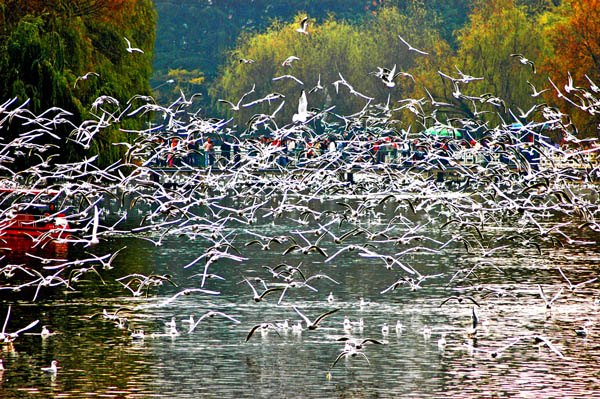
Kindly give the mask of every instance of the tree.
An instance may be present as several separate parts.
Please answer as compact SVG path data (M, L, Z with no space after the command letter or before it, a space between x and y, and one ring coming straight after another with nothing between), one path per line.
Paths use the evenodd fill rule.
M66 139L75 127L82 125L83 121L97 118L90 106L95 99L102 95L114 97L124 106L134 94L150 94L149 81L152 70L151 63L156 15L150 0L62 0L17 2L20 6L13 10L14 0L0 0L0 18L3 22L0 31L0 92L3 98L19 97L18 105L28 101L27 108L36 115L52 107L60 107L73 114L69 124L65 124L55 133L61 136L61 154L66 161L82 155L82 148L72 148L72 143ZM119 149L111 144L124 138L119 129L142 128L144 121L125 118L109 128L99 131L87 152L100 155L101 163L113 162L119 155ZM30 128L15 117L10 124L3 126L5 138L13 137ZM145 54L126 52L125 36L137 46L145 50ZM89 72L94 72L100 76L84 80L78 79ZM103 17L98 18L99 11Z
M590 83L585 76L595 83L600 85L600 0L566 0L554 12L545 15L545 32L552 47L548 65L544 70L548 73L553 81L564 94L568 95L563 88L568 83L569 73L574 81L574 86L583 87L590 93ZM600 115L584 111L557 97L557 93L554 90L550 98L563 112L571 114L574 123L585 137L598 137L597 127L600 123ZM583 101L572 94L568 96L577 104L585 104L589 101Z
M272 92L285 94L285 106L276 117L279 123L288 123L298 108L298 99L302 90L310 91L320 78L323 89L308 94L309 107L323 108L335 104L335 113L344 115L360 111L369 101L351 93L350 89L342 84L333 84L343 78L357 92L373 98L372 104L385 104L390 96L391 107L395 107L397 100L419 94L416 88L421 84L421 75L432 76L451 52L449 47L432 27L432 18L419 2L415 1L407 14L402 14L395 8L381 8L361 25L352 25L331 17L320 24L310 21L308 35L299 34L296 29L304 14L297 15L291 23L285 24L277 21L263 34L243 34L220 78L210 91L213 96L218 96L234 103L255 85L255 91L244 102L263 97ZM255 113L270 114L280 103L265 103L256 107L230 110L228 106L222 106L220 110L229 116L236 116L242 125ZM413 75L416 81L407 76L397 77L395 87L386 87L382 80L374 75L378 67L392 69L395 64L397 71ZM412 51L399 39L398 34L413 45L428 50L431 55L425 56ZM288 74L293 75L305 84L301 85L291 79L271 79ZM283 61L291 55L300 59L284 67ZM239 62L242 59L252 59L252 63Z
M456 68L442 72L452 76L459 76L457 68L462 72L477 78L484 78L465 84L458 82L457 86L461 93L473 97L478 97L485 93L495 100L490 102L474 101L463 98L458 99L449 92L456 90L448 80L443 78L446 92L445 98L453 101L462 114L471 117L483 110L490 112L485 119L512 123L516 122L507 110L511 109L517 114L517 107L527 110L536 103L527 81L541 88L546 86L544 77L534 72L532 64L522 63L515 54L519 54L536 64L541 64L545 50L545 44L540 26L536 23L536 19L528 17L525 7L517 5L515 0L501 0L490 2L481 0L477 4L466 25L458 33L459 46L456 59Z

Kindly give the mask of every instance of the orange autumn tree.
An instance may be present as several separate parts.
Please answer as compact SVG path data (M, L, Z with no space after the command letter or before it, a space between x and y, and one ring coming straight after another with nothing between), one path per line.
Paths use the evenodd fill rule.
M547 24L546 33L553 48L546 71L560 90L577 104L586 104L572 94L565 93L564 85L568 83L568 73L572 76L575 85L590 91L590 83L585 76L600 86L600 0L564 0L555 12L546 16ZM549 99L553 101L562 111L571 115L574 125L579 129L581 137L598 137L597 128L600 122L600 115L593 114L584 111L557 97L555 90Z

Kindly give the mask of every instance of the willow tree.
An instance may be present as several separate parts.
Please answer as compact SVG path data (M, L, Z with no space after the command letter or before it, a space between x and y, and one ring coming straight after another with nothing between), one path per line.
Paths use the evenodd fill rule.
M73 145L66 139L73 130L73 125L79 126L83 121L98 118L91 106L94 100L102 95L114 97L123 107L134 94L150 94L149 82L156 15L150 0L64 0L16 2L12 0L0 0L0 77L0 94L4 99L18 97L18 104L28 101L27 108L36 115L54 106L62 108L74 115L69 118L70 124L63 124L54 133L60 135L61 156L66 160L75 159L84 155L99 154L102 163L113 162L119 155L119 150L111 143L125 139L119 129L134 129L143 127L144 120L124 120L99 132L87 150ZM4 138L14 137L30 128L14 117L12 123L3 125ZM124 36L146 52L132 54L127 52ZM97 73L85 80L78 79L89 72Z
M310 24L308 36L296 32L299 21L306 16L301 14L296 17L295 21L287 24L276 21L263 34L245 34L238 40L238 45L231 55L229 63L224 69L220 78L211 91L214 97L220 97L236 103L241 96L255 87L254 93L248 96L245 102L264 97L271 93L282 93L285 97L285 105L278 115L278 120L282 122L290 122L298 106L298 99L303 88L308 91L317 84L320 75L321 82L325 89L309 95L308 102L310 106L323 107L331 102L336 93L331 83L340 79L339 72L350 82L357 85L357 90L363 89L362 85L369 68L362 62L364 45L359 31L354 27L344 22L335 21L332 17L320 25ZM221 107L223 111L238 118L239 123L245 123L252 114L259 113L271 114L282 100L266 102L250 108L244 108L234 112L226 106ZM340 103L336 103L338 112L352 112L360 109L361 101L353 96L343 96ZM292 75L304 83L303 87L291 79L272 80L283 75ZM291 56L299 58L287 65L283 62Z
M416 91L421 74L430 74L439 67L440 60L449 54L449 48L428 21L422 5L415 1L413 11L422 10L413 17L401 13L395 8L381 8L371 18L360 25L353 25L331 17L320 24L310 21L307 35L296 32L299 23L306 15L300 14L290 23L274 22L266 32L258 34L246 34L241 37L219 79L212 89L211 94L235 103L254 87L254 91L244 99L246 103L273 93L285 94L285 105L276 117L279 123L289 123L298 106L298 99L302 90L310 91L319 81L324 88L308 94L309 107L323 108L335 104L335 112L339 114L350 114L360 111L366 104L368 100L354 94L343 84L333 84L343 79L357 92L373 98L372 104L387 102L389 94L392 107L394 101L412 96ZM253 107L233 110L227 105L221 107L222 111L237 118L242 125L252 114L261 113L270 114L282 101L266 103ZM409 77L398 77L396 85L391 89L373 74L378 67L392 69L395 64L397 71L403 71L415 75L415 82ZM412 51L399 39L398 34L416 47L421 47L432 53L428 57ZM303 85L289 78L272 80L283 75L292 75L301 81ZM288 65L283 64L290 55L299 58Z
M370 78L370 82L373 86L372 90L380 101L385 101L389 94L393 107L399 107L398 101L409 99L428 99L425 90L436 93L440 84L437 80L438 70L447 69L454 53L447 42L443 40L437 28L440 24L437 15L427 10L421 0L408 1L405 12L401 13L395 8L383 8L368 23L365 29L364 38L367 44L367 52L365 56L370 65L371 70L381 67L391 69L395 67L397 73L405 72L395 79L395 86L391 89L376 79ZM396 113L395 117L411 125L415 120L424 123L422 119L407 109ZM431 110L426 105L421 114L426 114ZM417 50L410 49L405 42Z
M458 32L459 47L457 51L456 68L444 71L448 75L460 77L458 70L468 75L483 79L464 84L459 83L458 88L461 93L475 98L485 93L490 101L473 101L462 98L458 99L451 94L456 92L449 79L439 78L444 81L446 89L446 98L452 100L464 115L471 117L476 116L481 110L490 111L483 118L499 120L498 116L507 123L515 122L508 110L512 110L518 115L517 106L526 111L539 100L531 96L532 90L527 82L532 83L539 90L547 86L547 80L532 67L542 62L545 50L545 44L542 34L542 30L536 19L529 16L525 7L517 5L515 0L500 0L492 2L481 0L474 9L466 26ZM529 59L533 64L524 62ZM496 102L495 97L503 100ZM515 55L521 54L524 59Z

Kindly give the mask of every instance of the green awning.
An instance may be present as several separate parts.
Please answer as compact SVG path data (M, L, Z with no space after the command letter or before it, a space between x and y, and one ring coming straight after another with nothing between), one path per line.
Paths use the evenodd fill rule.
M458 131L445 128L437 128L431 127L426 130L425 133L430 135L434 135L440 137L462 137L462 133Z

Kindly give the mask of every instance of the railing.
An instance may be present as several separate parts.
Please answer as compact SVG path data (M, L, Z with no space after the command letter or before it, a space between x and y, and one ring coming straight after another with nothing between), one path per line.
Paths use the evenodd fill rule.
M232 151L224 152L217 145L212 153L212 161L207 163L206 154L201 151L178 157L173 160L173 165L169 165L168 159L157 162L152 166L165 167L169 166L203 168L210 166L215 167L225 167L229 165L248 162L251 158L252 152L244 151L237 153ZM273 167L296 168L317 159L325 161L338 159L343 160L353 155L352 150L348 153L343 151L323 152L316 150L314 157L307 157L305 149L296 149L292 151L272 151L263 163L264 168ZM462 149L454 151L449 151L443 162L446 167L451 167L454 162L463 166L485 165L490 162L500 162L512 167L518 168L519 162L515 162L515 158L509 159L500 154L488 151L475 151L471 149ZM532 166L544 168L566 168L583 169L598 166L598 160L593 153L582 154L576 157L567 158L559 154L552 154L549 159L545 156L535 153L533 157L524 152L520 152ZM427 156L426 151L393 149L382 148L361 158L363 161L376 164L387 164L409 167L417 164Z

